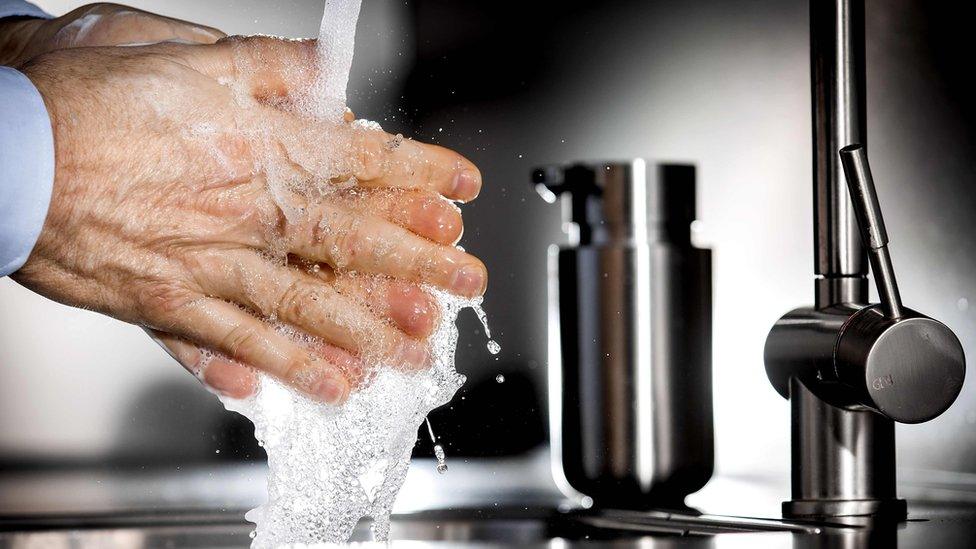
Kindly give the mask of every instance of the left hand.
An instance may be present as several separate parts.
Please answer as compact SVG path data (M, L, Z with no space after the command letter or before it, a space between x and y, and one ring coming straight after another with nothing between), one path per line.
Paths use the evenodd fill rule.
M59 17L48 20L32 18L11 18L0 22L0 65L19 66L36 56L56 50L80 47L133 45L169 41L211 44L226 36L221 30L152 13L126 6L108 3L93 3L81 7ZM224 360L217 360L214 368L208 370L209 385L222 392L243 396L252 392L256 381L251 370L234 363L224 364ZM185 366L199 361L200 348L170 335L150 332L150 336L180 362Z
M79 47L133 45L172 41L208 44L213 43L226 35L222 31L213 28L159 15L122 5L107 3L95 3L78 8L62 16L50 20L13 18L0 23L0 65L18 66L39 55L56 50Z

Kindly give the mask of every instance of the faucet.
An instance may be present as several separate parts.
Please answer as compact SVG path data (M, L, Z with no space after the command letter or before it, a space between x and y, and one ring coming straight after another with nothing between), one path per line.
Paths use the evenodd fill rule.
M907 515L906 503L896 493L894 422L921 423L939 416L958 397L965 375L965 357L959 340L946 325L902 305L887 245L888 239L866 151L864 20L864 0L810 0L814 181L815 305L792 310L777 321L766 339L764 358L767 375L774 388L791 402L791 500L783 503L783 517L794 518L869 516L903 520ZM869 305L867 275L869 258L881 303Z

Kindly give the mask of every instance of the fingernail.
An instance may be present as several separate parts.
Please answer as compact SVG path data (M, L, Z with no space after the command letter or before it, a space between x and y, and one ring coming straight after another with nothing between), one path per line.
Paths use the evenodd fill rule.
M480 191L481 181L480 174L468 169L464 169L456 173L452 192L452 197L465 201L470 201L477 197Z
M320 379L313 392L316 397L329 404L342 404L348 397L349 386L344 379L326 375Z
M210 363L202 373L202 381L208 386L222 395L237 399L244 399L254 394L257 388L257 380L253 372L249 369L236 363L225 362L221 360L215 360Z
M456 213L447 211L438 215L436 219L437 233L438 237L446 241L456 242L460 239L463 228Z
M430 366L430 353L426 345L421 344L417 342L410 341L402 343L398 354L400 362L408 369L423 369Z
M470 296L480 295L484 293L486 284L486 274L483 269L477 266L469 265L461 267L454 272L450 285L451 289L456 293L461 295Z

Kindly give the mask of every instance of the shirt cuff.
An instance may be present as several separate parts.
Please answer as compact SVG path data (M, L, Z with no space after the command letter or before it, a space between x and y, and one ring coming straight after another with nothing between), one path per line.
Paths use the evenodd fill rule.
M55 166L53 131L48 113L40 93L26 76L12 68L0 67L0 135L0 276L6 276L18 270L27 260L42 230L52 194Z
M51 16L38 7L25 1L17 0L0 0L0 19L7 17L23 16L28 17L34 17L46 19L52 18Z

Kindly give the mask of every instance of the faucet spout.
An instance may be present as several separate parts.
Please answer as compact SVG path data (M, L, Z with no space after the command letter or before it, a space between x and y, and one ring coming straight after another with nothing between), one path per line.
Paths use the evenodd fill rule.
M811 84L813 133L814 217L816 293L818 309L844 303L867 303L867 260L859 234L853 207L847 191L844 173L836 151L852 143L867 144L865 84L864 15L863 0L810 0Z

